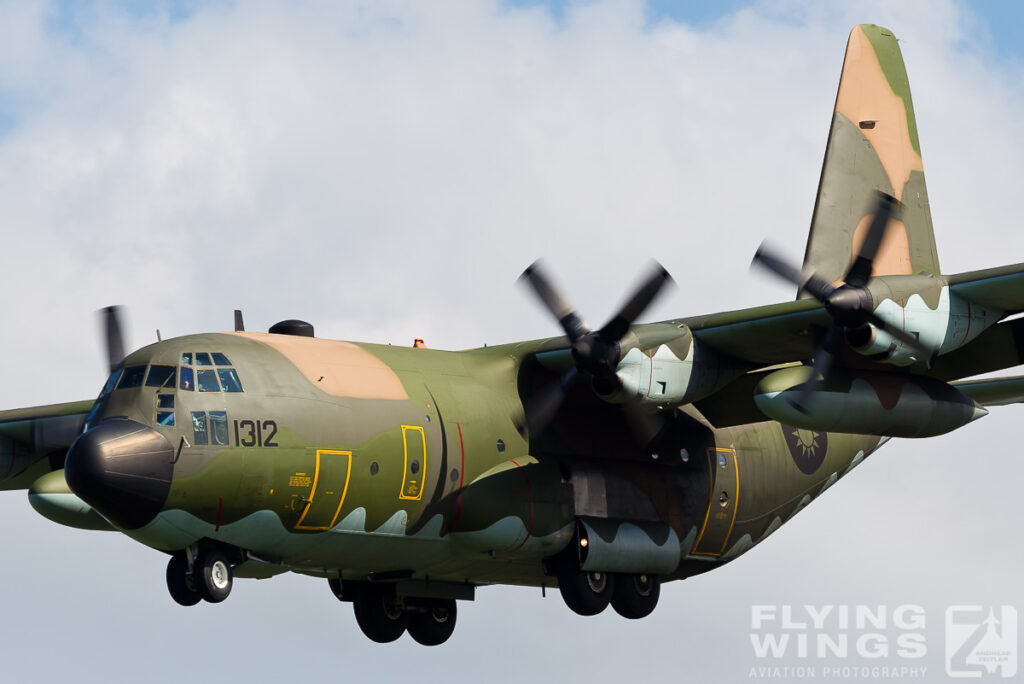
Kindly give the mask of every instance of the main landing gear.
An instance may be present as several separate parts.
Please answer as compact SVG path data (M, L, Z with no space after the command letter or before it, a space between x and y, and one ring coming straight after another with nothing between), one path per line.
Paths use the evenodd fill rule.
M224 551L216 548L206 548L194 553L187 551L181 551L174 553L168 563L166 574L167 585L171 597L179 604L185 606L195 605L202 600L212 603L218 603L226 599L230 593L233 585L232 565L228 556Z
M584 571L570 567L562 567L557 574L560 592L567 606L578 614L586 616L598 615L609 605L621 616L630 619L637 619L648 616L656 607L660 594L660 577L652 574L621 574Z
M366 582L343 582L332 578L329 582L334 595L340 600L352 602L357 624L368 638L378 643L388 643L398 640L406 631L418 643L428 646L440 645L449 639L455 628L457 616L455 599L398 597L393 584L377 584Z

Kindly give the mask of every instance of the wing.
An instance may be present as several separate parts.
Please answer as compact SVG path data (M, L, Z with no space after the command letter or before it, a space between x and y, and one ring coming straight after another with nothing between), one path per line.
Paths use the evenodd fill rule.
M81 432L87 416L95 402L88 400L28 408L0 411L0 490L26 489L40 476L63 467L64 456L69 446Z
M923 297L933 300L944 287L968 303L1000 312L1004 321L993 326L965 346L937 359L934 368L924 374L945 380L961 378L1011 367L1023 363L1024 329L1019 322L1005 319L1024 310L1024 263L948 276L881 276L872 280L879 285L871 289L884 293L875 298L876 311L886 299L898 298L900 307L906 300L907 284L914 284ZM670 323L687 325L699 341L737 360L757 366L786 363L808 359L812 353L818 336L833 323L823 305L814 300L799 300L780 304L677 320Z

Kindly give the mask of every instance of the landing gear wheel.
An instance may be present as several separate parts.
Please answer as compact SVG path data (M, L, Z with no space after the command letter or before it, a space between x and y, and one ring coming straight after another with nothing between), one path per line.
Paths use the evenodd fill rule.
M457 610L455 601L450 599L431 601L424 612L414 612L409 615L408 632L413 639L424 646L435 646L444 643L452 634L456 625Z
M558 579L560 592L567 606L579 615L590 616L599 614L608 606L614 592L615 580L613 575L603 572L587 572L576 570L566 570L559 574Z
M211 603L218 603L226 599L231 592L233 581L233 575L231 567L226 555L222 552L217 550L210 550L202 553L196 558L193 574L194 580L203 599Z
M172 555L168 563L166 573L167 586L172 599L179 604L185 606L193 606L200 602L202 598L194 583L192 578L188 573L187 560L184 553L179 552Z
M409 622L409 616L394 599L390 592L385 592L381 586L368 585L362 589L353 602L354 614L359 627L368 638L378 643L389 643L395 641L404 633Z
M660 579L657 575L649 574L634 574L630 575L621 575L617 577L611 601L612 608L621 616L630 619L639 619L647 616L656 608L660 594Z

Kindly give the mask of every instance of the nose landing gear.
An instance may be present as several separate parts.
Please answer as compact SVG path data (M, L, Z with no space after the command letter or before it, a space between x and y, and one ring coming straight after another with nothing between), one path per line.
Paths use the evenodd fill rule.
M207 548L194 553L190 550L179 551L172 555L168 563L166 574L167 587L173 600L182 606L193 606L204 600L211 603L218 603L226 599L230 593L233 585L233 577L232 566L226 552L216 548Z

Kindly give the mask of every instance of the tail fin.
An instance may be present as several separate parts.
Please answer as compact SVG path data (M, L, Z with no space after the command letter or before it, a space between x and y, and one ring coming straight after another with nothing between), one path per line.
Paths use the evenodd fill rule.
M874 264L874 275L940 273L914 112L903 59L895 36L887 29L873 25L858 25L850 33L803 264L831 282L841 280L849 268L871 221L875 190L885 191L903 202L899 220L893 219Z

